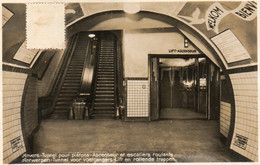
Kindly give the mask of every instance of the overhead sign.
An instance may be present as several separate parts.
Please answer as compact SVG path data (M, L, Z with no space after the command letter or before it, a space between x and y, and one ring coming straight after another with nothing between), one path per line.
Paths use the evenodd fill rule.
M237 8L231 11L225 10L221 4L217 2L212 4L208 9L206 13L206 19L205 17L206 22L206 26L208 31L211 30L216 31L214 32L219 33L218 26L222 19L227 15L231 13L238 17L239 18L245 21L251 21L256 18L257 14L257 3L253 1L244 1L240 3L240 4Z
M256 18L257 14L257 3L254 1L242 1L238 7L233 10L227 10L218 2L216 2L211 5L210 5L205 14L205 20L204 18L200 18L201 12L202 11L198 8L195 9L191 16L187 16L179 15L177 16L186 20L191 24L193 25L202 24L206 23L206 28L209 32L209 30L213 30L215 33L219 33L219 31L218 27L222 19L229 14L232 14L245 21L251 21Z
M169 49L169 53L188 53L189 55L189 53L193 54L194 53L198 53L197 50L185 49Z
M216 31L214 32L218 33L218 26L220 22L226 15L230 13L230 12L224 9L220 3L216 2L217 3L212 4L208 9L206 13L206 27L208 31L211 30Z
M257 3L253 1L243 1L245 2L241 2L240 6L236 8L236 9L232 11L233 14L246 21L252 21L255 17L256 19L257 13Z

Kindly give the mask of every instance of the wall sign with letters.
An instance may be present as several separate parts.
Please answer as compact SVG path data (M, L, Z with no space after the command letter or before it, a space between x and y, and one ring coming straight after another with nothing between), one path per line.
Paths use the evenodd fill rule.
M26 42L22 42L24 43L22 44L13 58L14 59L25 63L30 64L36 55L39 50L37 49L27 49L26 46Z
M192 53L190 54L195 53L197 53L197 50L187 49L169 49L169 51L168 49L169 53L185 53L183 54L188 53L186 54Z
M222 53L227 63L231 63L243 60L246 60L251 58L248 52L241 43L238 39L233 33L232 31L228 29L228 30L225 31L210 39L214 42L214 43L219 49Z
M2 9L2 26L4 26L7 21L14 15L11 11L3 6Z
M240 148L245 150L247 145L248 139L248 138L239 134L236 134L235 141L234 140L234 145Z
M231 11L225 10L221 4L217 2L211 5L208 9L206 13L206 26L208 31L211 30L216 31L214 32L219 33L218 26L222 19L227 15L231 13L238 17L239 18L245 21L251 21L256 18L257 12L257 3L253 1L243 1L237 8Z
M257 3L253 1L243 1L245 2L241 2L240 6L236 8L236 9L232 11L233 14L246 21L252 21L255 17L256 19L257 13Z
M206 13L206 27L208 31L211 30L216 31L214 32L218 33L218 26L221 20L228 14L230 13L224 9L220 3L216 2L217 3L212 4L208 9Z
M206 24L206 28L208 31L212 30L216 33L220 33L218 27L222 19L226 16L230 14L232 14L236 16L244 21L251 21L256 18L257 14L257 3L254 1L242 1L238 7L233 10L227 10L223 7L221 3L217 2L216 2L211 5L210 5L205 14L205 18L200 18L201 12L202 11L198 8L197 7L190 17L188 16L178 15L178 17L182 18L187 21L191 24L193 25L200 24Z
M21 140L21 136L20 136L18 137L17 137L13 139L10 141L12 150L13 154L14 153L21 149L22 147L23 149L22 141Z

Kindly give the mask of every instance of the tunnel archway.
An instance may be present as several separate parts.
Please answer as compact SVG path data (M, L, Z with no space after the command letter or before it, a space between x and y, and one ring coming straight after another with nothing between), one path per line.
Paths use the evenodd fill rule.
M156 29L159 33L168 28L172 30L168 38L174 38L172 34L177 32L191 41L191 44L195 45L200 54L204 54L214 62L221 69L220 80L223 85L221 93L224 93L224 97L220 96L221 109L220 122L216 121L215 124L220 126L220 133L217 127L214 134L223 137L229 149L251 160L256 161L258 157L257 124L258 111L257 90L257 28L256 30L257 20L255 15L250 21L241 19L229 11L235 9L239 9L242 5L257 4L253 1L251 2L236 2L234 3L216 2L226 8L228 8L229 15L224 19L219 27L220 33L207 30L204 24L192 25L181 19L176 15L189 16L197 7L201 10L200 18L204 18L204 14L210 9L210 5L217 4L213 2L208 2L204 5L199 2L162 3L159 8L152 3L141 5L143 10L135 14L128 14L123 11L121 3L111 4L113 3L77 3L65 4L65 24L67 24L65 29L68 42L67 48L71 47L69 43L72 38L76 36L78 32L90 33L95 32L114 32L117 37L117 41L121 44L126 45L124 58L128 59L142 56L142 59L148 56L147 50L143 51L137 45L138 51L129 51L132 46L131 41L126 43L121 36L124 36L129 39L129 31L138 31L139 38L143 42L142 35L143 29L147 30ZM62 58L65 57L64 50L52 50L40 51L36 54L32 64L23 63L14 59L16 50L25 49L25 28L26 4L10 4L6 3L2 5L15 15L5 22L3 26L3 69L3 112L4 156L4 162L10 162L19 156L21 157L23 152L30 153L31 142L40 127L45 122L41 116L48 107L42 106L42 103L48 105L56 102L49 98L53 82L57 80L56 73L60 71L60 66L64 64ZM221 36L221 32L229 31L237 36L233 38L241 42L242 46L238 47L248 52L249 59L243 60L238 60L234 63L231 63L226 60L226 53L221 53L221 47L215 46L213 38ZM123 77L122 86L128 81L128 77L132 78L145 76L150 71L141 65L135 63L128 60L121 68L128 72L127 76ZM163 43L169 43L173 46L176 42L172 40L163 41L164 37L157 37L162 42L153 47L163 50L159 46L163 46L166 55L171 55L169 48L176 48ZM9 144L15 141L20 142L21 146L18 153ZM140 74L134 68L131 72L129 66L136 67ZM240 55L232 51L231 56ZM140 22L147 24L144 27L140 26ZM148 82L149 77L141 79ZM15 23L19 28L12 28ZM183 38L177 41L182 44ZM153 21L157 26L151 26ZM148 124L155 124L158 122L151 122ZM203 141L210 142L209 138ZM150 43L146 37L146 42ZM141 45L139 40L135 40ZM228 50L232 47L228 45ZM23 55L27 55L26 51ZM146 19L149 19L148 24ZM138 74L131 74L135 72ZM151 88L150 84L147 86Z
M214 45L212 41L205 36L202 32L195 27L189 24L182 19L174 16L171 16L156 12L152 11L146 11L142 10L135 14L128 14L121 10L109 10L102 12L88 16L84 16L77 19L72 22L73 23L68 24L66 28L67 32L67 38L81 31L90 31L94 29L99 30L94 28L97 25L105 21L114 19L119 18L127 18L136 21L140 20L144 18L149 18L155 20L157 20L170 25L171 26L176 27L183 33L192 41L197 42L194 44L201 44L206 51L205 54L210 59L218 66L220 67L226 79L227 86L230 94L231 100L231 118L229 131L226 143L227 146L230 146L232 138L234 132L235 120L235 103L233 89L232 85L231 80L228 73L227 74L227 69L222 55L218 48Z

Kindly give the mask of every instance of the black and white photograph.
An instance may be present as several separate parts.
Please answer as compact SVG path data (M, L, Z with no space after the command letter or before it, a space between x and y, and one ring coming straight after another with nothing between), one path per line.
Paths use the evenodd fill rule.
M2 23L1 52L1 124L1 164L53 164L132 163L136 164L165 163L253 163L258 163L258 51L258 23L257 1L230 1L156 0L78 0L48 0L44 1L32 0L9 1L1 0Z

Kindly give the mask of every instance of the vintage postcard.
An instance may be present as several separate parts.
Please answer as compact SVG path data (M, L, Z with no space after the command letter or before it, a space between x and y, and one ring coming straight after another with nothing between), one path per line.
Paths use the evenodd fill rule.
M2 22L1 41L2 56L1 73L1 142L2 153L0 158L2 164L75 163L203 163L233 162L254 163L258 162L258 52L258 5L257 1L214 1L170 0L166 1L152 0L127 1L121 0L86 0L74 1L70 0L46 1L14 1L2 0L1 5Z

